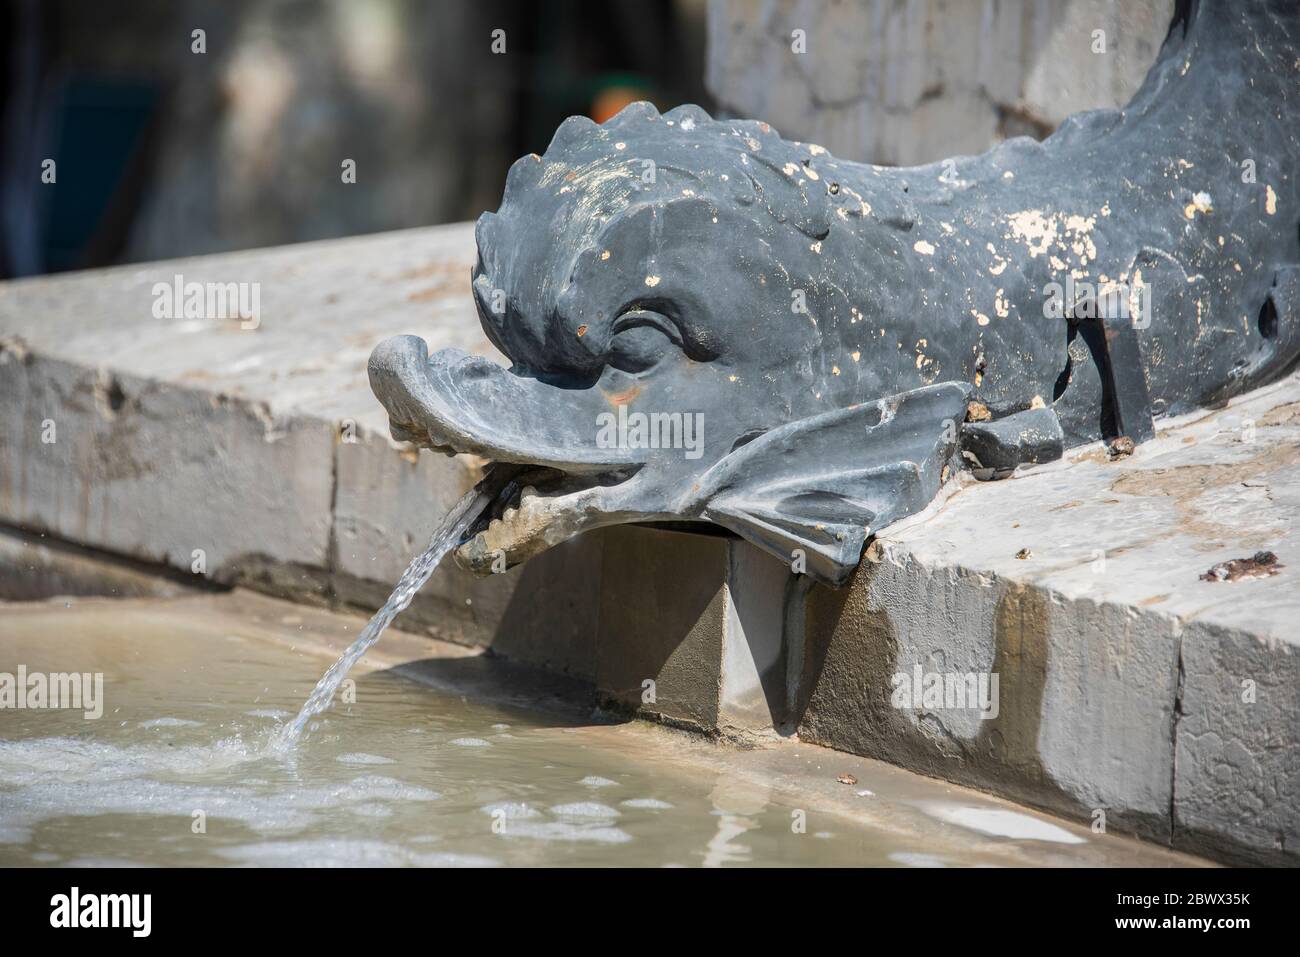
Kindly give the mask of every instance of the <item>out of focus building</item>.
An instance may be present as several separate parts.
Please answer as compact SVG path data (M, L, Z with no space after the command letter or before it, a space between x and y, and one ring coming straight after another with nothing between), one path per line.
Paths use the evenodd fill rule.
M916 165L956 155L978 153L1010 135L1045 136L1073 111L1124 105L1135 92L1155 58L1172 17L1172 0L709 0L707 85L720 107L733 114L765 118L786 137L818 143L843 158L895 165Z

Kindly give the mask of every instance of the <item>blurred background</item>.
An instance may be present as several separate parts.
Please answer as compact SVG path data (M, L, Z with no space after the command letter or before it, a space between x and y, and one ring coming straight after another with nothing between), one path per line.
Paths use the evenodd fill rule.
M1169 22L1171 0L533 0L0 0L4 70L0 162L0 278L176 257L470 219L498 205L507 168L517 156L544 150L557 124L573 113L603 120L634 99L648 99L662 109L693 101L716 114L766 118L786 136L818 142L844 158L903 165L982 150L1008 135L1045 136L1073 110L1124 104L1153 60ZM59 190L47 190L41 176L51 158ZM342 163L355 160L355 184L342 183ZM1090 42L1097 28L1108 34L1103 54Z
M520 155L544 150L556 126L569 114L610 115L631 100L647 99L664 106L706 98L703 88L704 0L572 0L540 4L499 0L208 0L4 0L4 273L14 275L212 252L467 219L497 205L508 165ZM61 189L44 191L39 176L27 175L52 157ZM356 161L356 185L343 187L342 160ZM493 30L504 30L505 53L493 53ZM194 29L203 29L206 52L194 52Z

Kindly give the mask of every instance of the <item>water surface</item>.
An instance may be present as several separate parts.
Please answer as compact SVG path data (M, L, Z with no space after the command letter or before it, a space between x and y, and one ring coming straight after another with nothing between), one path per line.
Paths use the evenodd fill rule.
M355 701L342 701L288 754L267 747L296 711L324 660L257 639L211 633L199 619L187 627L101 606L92 614L70 610L9 618L3 626L0 670L104 671L104 717L88 721L75 711L0 711L0 864L329 865L679 864L861 861L869 836L838 828L837 839L787 840L789 810L765 798L730 808L731 796L708 777L639 767L635 755L616 756L581 743L570 718L478 704L384 671L356 674Z
M1002 839L963 825L949 787L890 768L885 784L868 780L855 759L810 747L798 751L813 779L863 809L847 812L777 780L791 771L783 765L768 780L740 772L765 752L742 753L642 726L603 724L587 710L539 711L492 704L412 680L390 670L354 670L332 709L317 717L318 727L287 753L269 747L341 644L357 633L358 620L237 593L221 596L0 606L0 670L103 672L105 702L98 721L71 710L0 710L0 865L339 865L450 866L537 865L974 865L1032 861L1168 863L1154 848L1104 852L1098 844ZM901 788L918 809L930 798L937 812L881 810L885 787ZM445 679L472 672L481 660L455 657L430 664ZM850 761L863 783L849 790L834 781ZM329 629L332 650L306 649Z

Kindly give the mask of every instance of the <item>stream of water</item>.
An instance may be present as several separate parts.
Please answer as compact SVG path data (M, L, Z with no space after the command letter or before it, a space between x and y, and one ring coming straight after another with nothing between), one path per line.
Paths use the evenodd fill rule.
M448 553L462 541L465 534L474 525L504 488L515 470L494 465L479 483L460 499L433 534L428 547L414 558L402 575L387 601L371 618L354 642L320 679L295 718L283 726L270 743L271 750L284 751L294 748L314 718L329 708L339 687L353 666L378 640L389 625L410 603Z

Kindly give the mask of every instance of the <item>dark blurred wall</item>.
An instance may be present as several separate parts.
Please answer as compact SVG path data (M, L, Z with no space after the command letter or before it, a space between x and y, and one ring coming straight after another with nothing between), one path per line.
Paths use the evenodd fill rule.
M707 104L703 88L704 0L438 0L6 0L0 3L5 54L0 271L12 275L213 252L467 219L498 204L506 170L518 155L544 149L556 125L573 112L599 116L633 97L650 98L665 108L688 100ZM56 183L41 183L42 161L55 159ZM342 182L343 161L355 161L355 184ZM504 30L505 53L493 53L493 30ZM203 30L206 52L194 52L193 30Z

